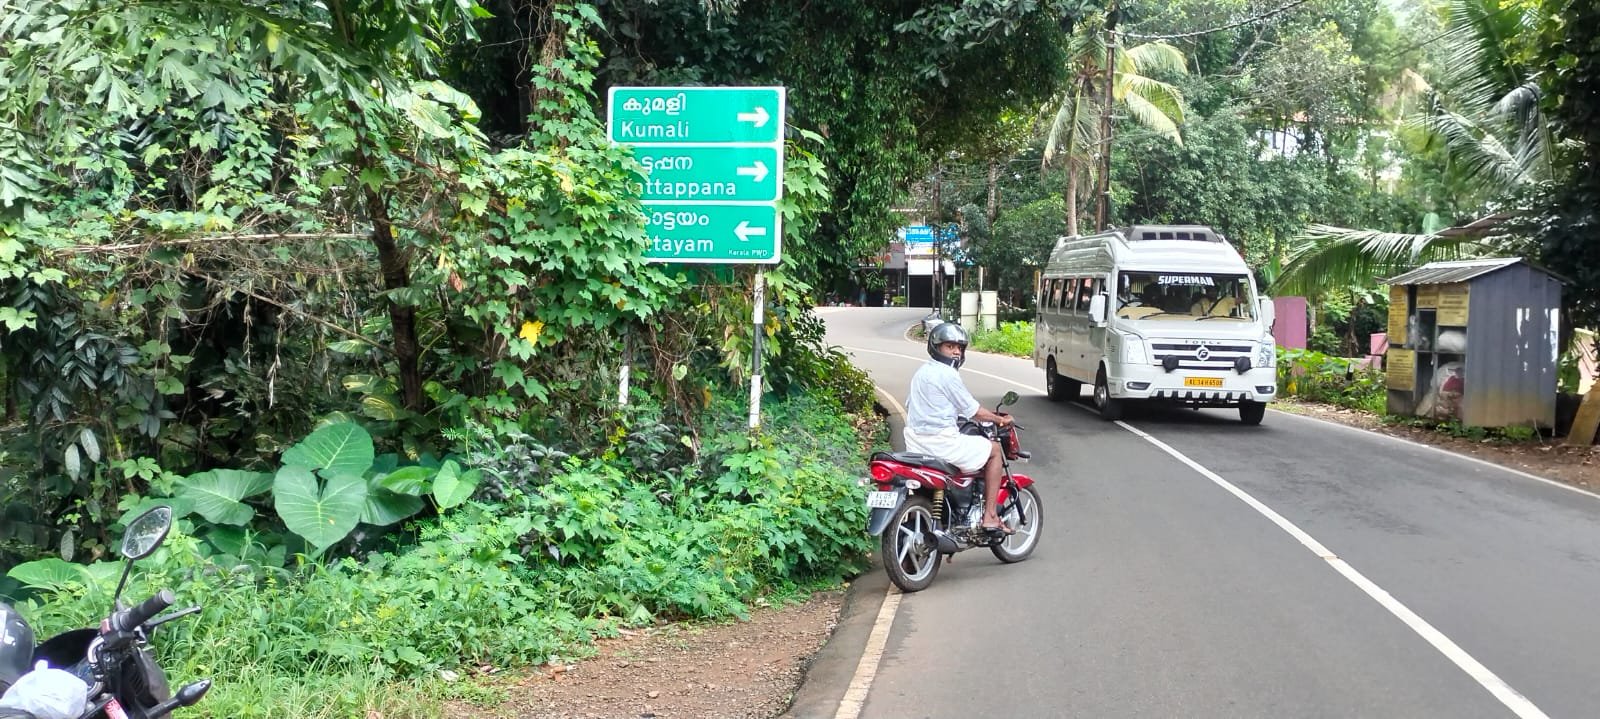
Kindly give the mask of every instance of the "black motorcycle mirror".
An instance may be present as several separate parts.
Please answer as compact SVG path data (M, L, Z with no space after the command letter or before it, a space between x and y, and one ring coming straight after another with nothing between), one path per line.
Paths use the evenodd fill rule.
M120 552L127 560L125 567L114 594L114 603L117 603L135 561L149 556L161 545L170 530L173 518L171 506L161 505L152 508L130 521L122 542Z
M1002 407L1014 404L1019 400L1019 395L1014 391L1008 391L1001 400L1000 405Z

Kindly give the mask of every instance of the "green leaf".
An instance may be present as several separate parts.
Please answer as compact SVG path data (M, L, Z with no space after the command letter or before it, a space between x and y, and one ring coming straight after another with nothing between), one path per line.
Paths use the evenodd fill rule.
M455 460L447 460L439 470L434 480L433 495L438 506L444 510L461 504L471 497L481 479L481 470L473 470L463 473Z
M119 564L114 562L102 562L87 566L68 562L56 557L24 563L12 568L6 575L27 586L53 592L62 592L76 589L97 587L106 582L108 577L116 576Z
M322 483L311 470L304 467L291 465L278 470L273 487L276 510L288 528L321 551L343 539L356 527L364 511L367 495L367 483L358 476L335 473Z
M0 321L10 331L15 331L36 326L36 314L30 310L18 310L13 307L0 307Z
M360 521L366 524L386 526L415 515L423 508L425 502L419 497L391 492L382 488L375 480L369 485L364 509Z
M78 444L91 462L99 462L101 459L101 451L95 434L91 428L86 427L81 430Z
M372 419L383 421L395 421L401 419L407 414L396 402L392 396L369 395L362 398L361 402L363 414Z
M267 491L273 485L273 476L269 474L224 469L199 473L177 481L179 496L193 501L195 510L210 522L229 525L245 525L255 516L255 510L241 500Z
M424 493L428 479L435 474L436 470L419 466L410 466L397 469L380 478L377 483L384 489L401 494L413 496L419 496Z
M371 437L364 428L352 422L341 422L319 428L304 440L285 452L283 456L283 464L324 471L324 476L343 474L358 477L363 477L373 463L375 452Z

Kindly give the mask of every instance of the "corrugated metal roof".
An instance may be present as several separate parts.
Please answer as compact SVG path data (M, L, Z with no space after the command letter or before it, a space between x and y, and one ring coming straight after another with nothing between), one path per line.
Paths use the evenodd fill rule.
M1513 257L1452 261L1432 262L1382 282L1391 285L1448 284L1466 281L1507 267L1522 262L1522 258Z

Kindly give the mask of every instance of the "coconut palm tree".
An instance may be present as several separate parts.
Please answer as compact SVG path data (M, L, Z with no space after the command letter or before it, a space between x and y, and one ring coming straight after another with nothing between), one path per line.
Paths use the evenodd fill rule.
M1554 179L1553 149L1555 141L1539 106L1543 94L1537 79L1516 55L1518 45L1533 37L1540 19L1538 6L1525 3L1501 3L1497 0L1452 0L1447 10L1442 59L1435 86L1423 81L1419 73L1409 72L1411 94L1422 97L1427 113L1411 120L1443 147L1455 172L1484 195L1493 207L1519 191ZM1392 275L1430 261L1490 254L1503 248L1491 238L1458 233L1401 234L1313 225L1296 238L1289 262L1273 286L1274 293L1316 295L1320 290L1371 281L1375 276Z
M1150 76L1161 73L1186 74L1186 59L1179 49L1160 41L1124 48L1116 39L1111 97L1113 108L1104 107L1104 87L1107 52L1107 37L1103 16L1078 25L1068 46L1069 82L1050 104L1054 109L1046 140L1041 171L1059 160L1067 166L1067 184L1064 194L1069 236L1078 234L1077 213L1080 179L1093 176L1096 152L1103 139L1100 121L1102 114L1118 107L1139 124L1181 145L1182 140L1178 127L1184 119L1182 93L1175 87Z

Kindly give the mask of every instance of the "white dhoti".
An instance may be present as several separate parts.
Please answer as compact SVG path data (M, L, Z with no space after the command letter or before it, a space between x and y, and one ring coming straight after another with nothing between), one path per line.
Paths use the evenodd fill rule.
M991 453L992 442L981 436L961 434L954 428L934 434L916 433L908 427L902 432L907 451L931 455L952 463L965 472L971 473L981 471L987 463Z

